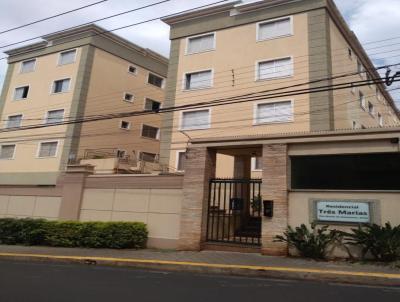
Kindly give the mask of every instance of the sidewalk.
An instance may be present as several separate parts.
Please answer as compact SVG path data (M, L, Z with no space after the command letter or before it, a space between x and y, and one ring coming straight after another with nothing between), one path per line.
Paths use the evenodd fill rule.
M400 268L394 265L364 264L344 262L319 262L305 259L264 256L258 254L208 251L195 252L175 251L143 250L82 249L78 248L29 247L21 246L12 246L0 245L0 260L9 259L15 260L48 261L106 265L127 266L140 268L209 273L214 273L276 278L320 280L350 283L381 285L393 285L400 286Z

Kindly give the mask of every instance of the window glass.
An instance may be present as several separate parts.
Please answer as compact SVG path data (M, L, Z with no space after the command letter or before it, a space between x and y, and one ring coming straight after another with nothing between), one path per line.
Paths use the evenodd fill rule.
M128 102L132 102L134 101L134 97L133 95L129 93L125 93L124 98L124 100Z
M154 139L158 139L159 135L159 128L150 126L148 125L143 125L142 130L142 136L145 137Z
M125 129L126 130L130 129L130 122L126 121L121 121L120 126L121 129Z
M158 158L157 154L150 153L146 152L141 152L140 155L140 160L150 162L157 162L157 156Z
M186 74L185 89L190 89L207 88L212 86L212 72L213 71L210 70L206 71L197 72Z
M160 77L151 73L149 73L148 79L148 83L158 87L162 88L163 84L163 78Z
M19 87L15 89L15 100L19 100L26 99L28 96L29 90L29 86L22 86L24 87Z
M158 111L160 109L161 105L161 103L148 98L146 98L145 103L145 110L147 110Z
M130 67L129 65L128 72L132 74L137 74L137 68L136 67L131 65Z
M60 80L54 81L53 88L53 93L57 93L66 92L69 90L70 79L64 79Z
M186 152L178 152L178 157L177 161L178 159L177 166L177 171L184 171L186 156Z

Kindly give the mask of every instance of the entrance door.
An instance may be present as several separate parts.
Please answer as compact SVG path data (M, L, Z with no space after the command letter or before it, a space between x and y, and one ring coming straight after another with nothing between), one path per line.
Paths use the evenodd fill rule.
M206 240L210 242L218 242L261 246L261 208L262 200L260 192L261 190L261 179L211 179L209 186L208 213L207 218L207 233Z

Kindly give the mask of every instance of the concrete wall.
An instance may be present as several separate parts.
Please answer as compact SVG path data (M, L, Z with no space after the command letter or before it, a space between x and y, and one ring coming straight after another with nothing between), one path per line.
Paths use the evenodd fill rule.
M41 196L22 196L4 195L0 195L0 218L10 217L21 218L25 218L29 217L34 218L44 218L49 220L53 220L58 219L60 206L61 202L61 197Z
M179 237L181 204L183 196L182 189L85 189L83 196L80 217L80 221L133 221L146 223L149 231L149 237L148 246L160 248L176 248Z
M175 90L175 106L206 101L291 85L295 83L307 82L309 70L308 63L308 20L307 13L293 15L293 35L264 41L256 41L257 22L223 29L216 31L216 45L215 50L189 55L185 54L187 41L186 37L179 39L178 53L174 53L177 66L177 83L169 83L166 91ZM280 133L292 131L306 131L310 130L308 113L309 99L308 95L281 97L275 100L293 100L294 122L272 123L254 126L253 121L255 104L264 100L213 107L211 109L211 129L185 131L192 138L274 133ZM269 80L256 81L256 63L260 61L285 57L294 56L294 71L293 76ZM192 90L185 90L183 85L185 73L198 71L212 69L214 73L212 88ZM176 167L176 152L186 148L187 137L179 131L181 118L181 112L175 112L173 118L172 129L164 130L171 132L172 141L169 166ZM273 99L263 101L275 101Z
M4 86L5 99L1 114L1 128L5 127L7 118L11 115L22 114L23 118L21 126L26 126L43 123L46 114L48 110L64 109L64 115L69 117L73 93L75 88L76 80L81 54L81 48L78 48L74 64L58 65L59 53L54 53L36 58L36 63L34 71L25 73L20 72L21 62L11 63L9 68L13 70L8 86ZM14 159L10 160L0 160L0 174L4 173L55 172L59 170L61 154L63 149L65 132L68 127L65 125L37 129L25 130L16 132L2 133L0 136L2 144L15 143L16 147ZM55 157L43 158L38 158L37 154L40 141L59 140L58 151ZM51 89L54 81L66 78L70 78L71 80L68 92L53 94ZM15 87L25 86L29 84L29 91L27 99L21 100L14 100Z
M145 99L150 98L163 104L164 98L164 89L148 84L147 82L149 70L100 49L95 48L94 59L85 108L85 115L91 115L116 113L136 111L143 111L145 107ZM141 135L142 124L160 128L161 122L161 116L156 114L142 116L130 117L118 119L107 120L90 123L82 124L81 133L79 144L78 157L82 157L86 149L116 148L127 151L130 156L136 155L141 151L157 154L159 153L159 139L154 139L143 137ZM129 130L120 129L120 124L121 120L132 122ZM131 102L124 101L124 93L131 93L135 99ZM127 71L130 65L135 66L137 70L136 74L132 74Z
M366 127L379 127L378 112L383 116L383 126L392 126L398 123L396 116L393 109L388 103L382 93L379 100L376 93L377 86L373 84L349 89L337 90L333 92L334 98L334 119L335 129L351 129L355 120L359 128L362 125ZM333 76L357 72L357 63L359 60L362 64L362 58L357 57L356 50L351 47L331 18L330 18L329 25L331 41L332 72ZM367 78L365 73L334 79L332 84L337 84L361 81L365 81ZM368 106L365 111L360 105L359 98L359 90L364 94L367 103L370 102L375 106L375 115L368 114ZM348 51L350 48L352 55L350 56Z

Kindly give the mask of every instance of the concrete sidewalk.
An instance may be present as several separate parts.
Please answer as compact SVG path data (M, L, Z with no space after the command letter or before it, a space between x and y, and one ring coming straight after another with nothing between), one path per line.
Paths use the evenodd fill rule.
M246 276L298 279L321 280L363 284L384 285L391 285L400 286L400 264L394 265L365 264L345 262L320 262L306 259L264 256L259 254L209 251L194 252L178 251L143 250L121 250L41 247L12 246L0 245L0 259L69 262L91 264L125 266L150 269L174 270L207 273L219 273Z

